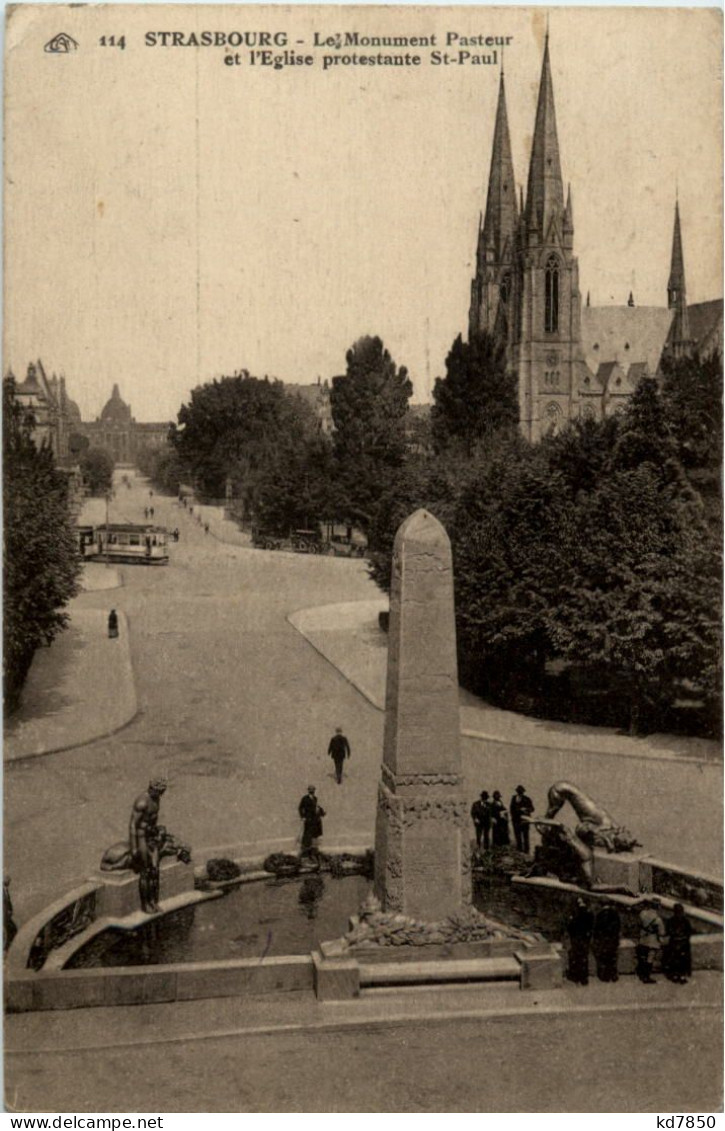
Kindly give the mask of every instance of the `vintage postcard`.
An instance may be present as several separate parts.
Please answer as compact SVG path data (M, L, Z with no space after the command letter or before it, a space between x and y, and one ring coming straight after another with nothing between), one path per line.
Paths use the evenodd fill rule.
M701 1113L687 1127L712 1128L722 1102L722 649L721 645L722 255L722 14L720 9L18 4L8 8L5 41L3 441L4 505L4 1079L8 1112L137 1113L129 1127L164 1127L163 1113Z

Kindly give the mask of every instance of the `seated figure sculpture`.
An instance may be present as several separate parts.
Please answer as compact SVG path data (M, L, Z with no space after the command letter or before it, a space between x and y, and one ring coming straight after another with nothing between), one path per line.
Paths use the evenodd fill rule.
M136 798L131 813L128 844L122 842L112 846L105 852L100 869L105 871L129 868L138 874L140 903L143 911L152 914L160 912L159 898L160 878L160 861L163 857L173 855L187 863L191 860L189 849L184 845L179 845L158 822L160 800L167 787L166 779L159 777L150 781L147 791Z
M594 847L604 848L609 852L628 852L639 843L626 828L616 824L610 814L577 786L570 782L558 781L548 790L548 809L545 817L530 820L541 836L541 845L536 847L534 861L529 875L555 874L562 882L571 882L588 889L603 892L628 894L627 888L617 885L608 885L594 882ZM554 819L567 801L572 805L579 820L574 830Z

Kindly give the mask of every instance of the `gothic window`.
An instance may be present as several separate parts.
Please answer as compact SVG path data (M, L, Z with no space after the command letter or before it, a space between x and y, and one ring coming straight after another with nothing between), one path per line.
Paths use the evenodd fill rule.
M557 404L552 402L545 407L543 415L543 434L554 435L561 429L563 422L563 415L561 407Z
M559 263L556 257L552 255L547 262L545 272L545 332L554 333L558 332L559 320Z

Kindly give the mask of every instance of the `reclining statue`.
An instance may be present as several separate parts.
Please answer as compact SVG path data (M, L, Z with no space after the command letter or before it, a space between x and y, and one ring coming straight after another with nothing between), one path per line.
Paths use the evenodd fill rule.
M541 844L536 848L532 867L528 875L553 874L563 882L570 882L591 890L611 893L632 894L623 886L594 883L594 847L604 848L608 852L628 852L639 843L626 828L616 825L611 815L574 784L564 781L553 784L548 793L548 809L545 817L527 819L541 834ZM568 800L580 821L574 830L554 818Z
M578 838L591 848L604 848L608 853L628 852L640 844L628 829L616 823L609 813L580 788L572 783L565 781L560 781L553 784L548 791L548 807L545 820L552 820L559 812L567 801L571 804L579 820L575 831Z

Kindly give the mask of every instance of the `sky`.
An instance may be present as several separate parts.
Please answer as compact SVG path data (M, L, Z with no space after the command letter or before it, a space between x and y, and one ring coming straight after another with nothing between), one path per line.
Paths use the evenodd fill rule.
M30 360L40 357L47 371L62 373L86 420L96 418L116 382L138 421L172 420L196 384L240 370L306 384L344 372L346 350L363 334L378 334L414 381L414 400L426 401L455 335L466 331L479 211L484 207L499 77L499 65L433 65L430 48L420 48L420 67L323 66L323 54L351 56L356 50L315 47L313 42L347 30L369 35L434 36L444 51L447 34L512 36L505 53L507 99L516 179L526 184L546 21L545 8L447 8L29 7L14 10L7 32L4 366L22 377ZM638 305L665 305L675 197L679 195L689 302L722 295L722 18L718 10L555 8L550 14L550 50L564 180L571 183L581 292L595 305L625 304L631 290ZM227 47L146 46L147 31L285 31L292 52L313 55L314 66L251 67L248 46L239 50L241 65L226 65ZM42 48L60 30L77 40L77 50L61 57ZM125 37L125 49L100 45L112 35ZM357 55L406 49L359 47ZM493 48L471 47L471 54L488 55Z

